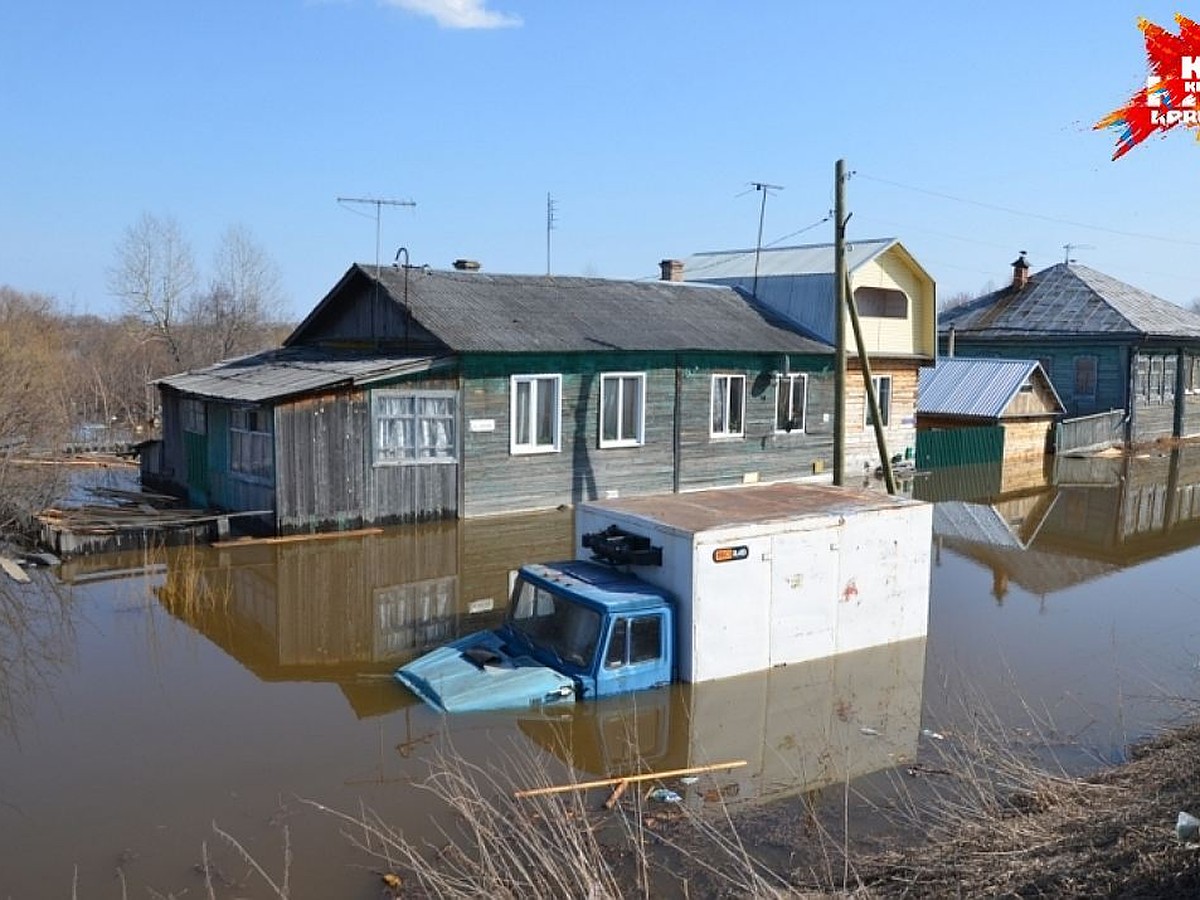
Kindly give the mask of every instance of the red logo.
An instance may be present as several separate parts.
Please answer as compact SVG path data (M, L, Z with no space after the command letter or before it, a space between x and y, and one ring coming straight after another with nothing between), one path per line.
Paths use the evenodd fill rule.
M1200 25L1180 14L1174 16L1180 30L1178 36L1140 17L1137 24L1144 36L1149 69L1145 88L1137 91L1126 105L1110 113L1094 125L1094 129L1111 128L1118 133L1117 146L1112 159L1118 159L1154 132L1164 134L1179 125L1200 130Z

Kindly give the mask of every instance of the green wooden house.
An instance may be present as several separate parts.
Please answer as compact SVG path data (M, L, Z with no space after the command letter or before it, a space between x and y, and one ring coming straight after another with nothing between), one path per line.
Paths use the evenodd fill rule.
M937 319L942 350L952 355L1037 360L1048 375L1070 418L1115 410L1123 412L1124 439L1131 442L1200 434L1200 316L1102 273L1074 263L1059 263L1031 275L1024 253L1013 264L1014 278L1010 285L965 304L942 312Z
M161 379L164 434L161 450L145 468L148 481L188 494L193 503L228 510L270 510L263 524L284 533L554 507L590 499L814 477L832 462L833 350L731 288L659 282L509 275L354 265L277 350Z

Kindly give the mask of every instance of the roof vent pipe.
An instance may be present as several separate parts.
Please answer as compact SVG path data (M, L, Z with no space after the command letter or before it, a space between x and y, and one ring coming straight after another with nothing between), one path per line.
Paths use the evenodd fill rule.
M955 327L951 325L948 332L947 351L947 358L953 358L955 351L955 342L956 334Z

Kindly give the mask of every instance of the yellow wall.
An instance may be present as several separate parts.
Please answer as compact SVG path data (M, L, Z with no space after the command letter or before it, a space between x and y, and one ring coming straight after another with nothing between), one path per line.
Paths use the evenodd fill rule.
M899 290L909 298L907 318L859 317L868 354L915 355L932 358L936 355L936 300L934 283L899 245L894 246L854 271L849 279L852 292L864 287ZM847 313L846 330L850 353L855 353L850 321Z

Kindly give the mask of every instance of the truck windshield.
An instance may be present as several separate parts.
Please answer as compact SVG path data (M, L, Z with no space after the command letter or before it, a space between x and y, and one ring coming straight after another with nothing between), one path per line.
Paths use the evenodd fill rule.
M512 627L534 645L548 651L559 659L586 668L590 667L596 648L602 618L597 611L518 578L514 593L510 622Z

